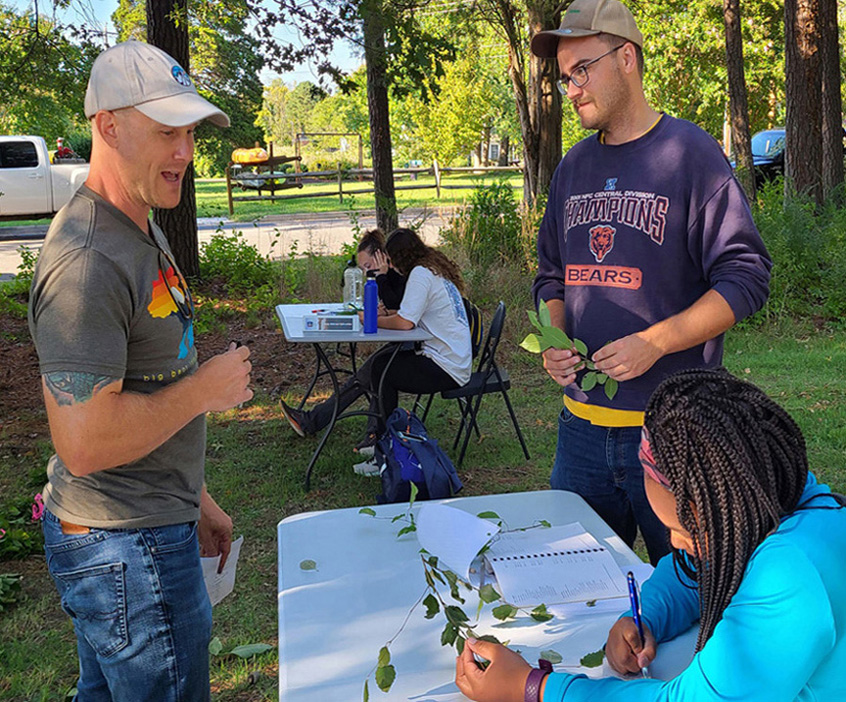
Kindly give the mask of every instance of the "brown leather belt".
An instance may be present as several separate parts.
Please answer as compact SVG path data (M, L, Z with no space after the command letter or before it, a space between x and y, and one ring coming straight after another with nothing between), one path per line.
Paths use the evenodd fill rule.
M88 534L90 531L89 527L75 524L62 520L60 520L61 529L63 534L68 535L79 535Z

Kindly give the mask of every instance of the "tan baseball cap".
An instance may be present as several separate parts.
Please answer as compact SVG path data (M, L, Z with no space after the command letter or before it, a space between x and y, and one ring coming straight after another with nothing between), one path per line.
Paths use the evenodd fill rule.
M561 38L574 38L606 33L621 37L642 47L643 37L629 9L618 0L575 0L566 11L559 29L539 32L531 39L531 51L540 58L556 58L558 43Z
M128 107L134 107L148 117L166 126L181 127L207 119L219 127L229 127L230 121L226 114L199 95L186 71L170 56L160 49L144 42L128 41L116 45L101 53L93 64L84 101L85 116L90 119L100 110L115 110Z

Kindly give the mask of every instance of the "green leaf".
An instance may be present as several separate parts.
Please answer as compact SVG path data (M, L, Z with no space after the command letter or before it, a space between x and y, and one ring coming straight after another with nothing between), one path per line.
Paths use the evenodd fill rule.
M267 652L273 649L273 646L265 643L257 643L238 646L227 653L243 659L247 659ZM225 652L224 655L228 655Z
M434 618L440 610L440 606L436 597L431 593L423 600L422 604L426 607L425 619L430 619Z
M541 300L539 304L538 317L540 323L544 326L551 326L551 318L548 306L545 300Z
M545 622L553 619L553 615L547 611L546 605L542 604L533 609L530 614L531 618L539 622Z
M551 526L552 526L550 522L546 520L539 520L539 525L545 528L551 528Z
M597 372L597 383L600 385L604 385L608 379L608 377L605 373Z
M431 555L427 560L428 564L435 569L438 565L438 557L434 555Z
M617 392L618 386L618 381L614 379L609 377L605 383L604 388L605 393L609 400L613 399Z
M488 634L476 637L478 640L485 641L496 644L502 644L495 636Z
M390 689L396 677L396 669L391 665L382 667L378 667L375 672L375 679L378 686L383 692L388 692Z
M462 624L468 622L469 618L461 608L454 605L445 606L444 613L447 619L451 624L456 625Z
M532 353L541 354L541 337L534 334L528 334L519 345L522 348Z
M313 560L307 559L300 562L299 566L301 570L306 571L311 571L317 569L317 563Z
M542 330L542 326L539 320L538 315L534 310L528 310L527 313L530 321L534 327L540 331Z
M558 349L571 349L573 344L564 331L557 327L551 326L543 328L543 341L548 347L552 347Z
M573 344L581 356L587 357L589 352L587 347L585 343L578 339L573 339Z
M502 621L515 617L518 612L517 608L509 604L504 604L493 608L492 613L495 618Z
M582 391L587 392L591 390L596 386L597 382L597 373L591 371L585 374L582 379L581 386Z
M413 482L411 482L410 491L410 495L409 508L413 507L414 504L419 491L417 485Z
M365 680L363 694L363 702L369 702L369 691L368 680Z
M465 638L458 634L455 644L458 655L461 655L463 652L465 642Z
M580 659L580 664L585 667L592 668L597 667L602 664L605 653L601 648L600 650L587 654Z
M408 533L415 532L417 527L414 525L407 525L398 531L397 538L398 538Z
M458 629L452 624L448 622L445 627L441 635L441 642L442 646L451 645L454 643L458 634Z
M435 570L431 571L432 576L442 584L446 584L443 578L439 572Z
M379 651L377 667L383 667L389 665L391 660L391 656L389 650L387 646L383 646Z
M221 641L219 637L215 637L210 641L208 649L210 654L216 656L220 654L223 648Z
M404 514L397 514L399 515L395 515L390 522L394 523L406 517L406 515Z
M557 651L549 649L551 650L541 651L539 658L549 661L552 665L556 664L561 663L563 659L561 655Z
M363 514L376 517L376 512L372 508L366 507L359 509L359 514Z
M501 599L500 594L495 590L491 584L485 584L479 591L479 595L481 600L486 603L490 603L495 601Z
M492 511L484 511L475 515L479 518L484 519L493 519L501 521L501 517L496 513Z
M597 602L597 600L593 599L595 600L589 600L585 603L587 607L595 607Z

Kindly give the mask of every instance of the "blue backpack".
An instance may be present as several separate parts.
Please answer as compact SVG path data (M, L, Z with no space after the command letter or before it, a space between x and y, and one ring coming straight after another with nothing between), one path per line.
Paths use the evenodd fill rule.
M463 488L452 461L439 446L436 440L429 437L421 420L413 412L397 407L388 418L385 432L376 445L374 456L377 465L381 466L382 493L376 497L378 504L404 502L410 500L411 482L416 483L418 490L417 500L449 498Z

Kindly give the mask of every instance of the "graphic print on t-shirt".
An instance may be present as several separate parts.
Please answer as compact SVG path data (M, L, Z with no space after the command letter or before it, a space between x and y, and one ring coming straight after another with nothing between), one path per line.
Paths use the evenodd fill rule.
M185 359L194 343L192 321L180 312L175 300L186 301L186 295L180 283L179 277L172 266L168 266L167 270L164 275L160 267L156 280L152 284L151 301L147 308L152 318L166 318L173 314L177 314L183 326L183 332L179 347L178 359Z

